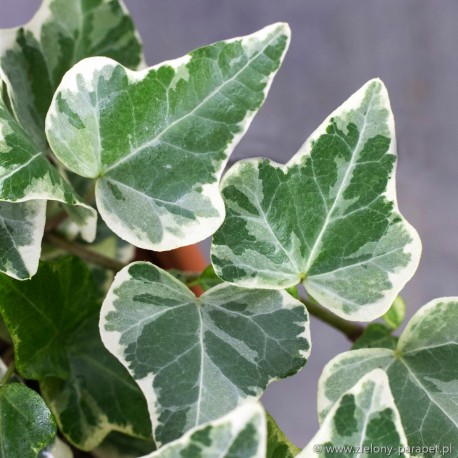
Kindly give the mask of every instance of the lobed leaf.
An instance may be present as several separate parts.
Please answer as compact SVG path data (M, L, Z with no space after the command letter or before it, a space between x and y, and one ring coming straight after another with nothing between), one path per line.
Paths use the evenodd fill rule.
M262 105L274 76L280 65L289 42L289 27L284 24L275 24L247 37L220 42L199 49L182 58L166 62L139 72L131 71L111 59L97 57L84 60L73 67L64 77L54 97L46 122L47 138L56 156L73 172L96 180L96 199L99 212L107 224L117 235L138 247L163 251L197 242L211 235L224 220L224 206L218 189L220 176L231 153L248 128L255 114Z
M458 298L443 298L432 301L420 309L410 321L401 336L396 350L382 349L364 349L347 352L336 357L325 367L319 383L318 400L319 419L324 420L338 398L362 377L376 368L381 368L387 373L391 390L405 430L409 445L415 451L417 447L431 447L437 444L440 453L445 453L441 447L450 447L448 456L456 457L458 448L458 366L456 362L458 358ZM434 456L435 452L423 452L425 457Z
M341 456L358 458L362 456L389 456L393 455L405 458L409 457L407 442L399 414L391 393L386 373L380 369L375 369L359 380L354 387L344 393L335 403L323 421L320 429L298 458Z
M264 411L258 403L246 403L220 419L195 427L179 439L166 445L155 452L142 458L181 458L185 457L214 458L266 458L266 428Z
M115 278L101 311L100 331L104 344L128 369L141 388L148 402L156 443L161 444L174 440L193 427L220 417L238 406L244 398L258 398L270 381L294 374L305 364L310 348L308 314L303 304L282 291L250 290L224 284L212 288L198 298L184 285L168 273L148 263L136 262L120 271Z
M13 383L0 386L0 458L10 458L14 457L27 458L36 458L39 451L53 440L56 434L56 428L54 420L51 413L42 398L34 391L18 383Z
M1 250L0 261L0 271L18 279L28 279L36 272L41 251L41 240L43 235L45 220L46 200L52 200L64 203L81 228L82 236L89 242L95 237L96 221L96 212L81 201L71 187L60 175L47 159L44 151L38 150L8 110L4 102L0 99L0 246Z
M41 7L31 21L24 26L12 29L0 30L0 76L6 82L12 107L17 118L30 137L39 149L46 148L46 139L44 129L44 121L54 93L65 72L83 58L104 55L115 59L133 69L142 63L142 56L140 40L130 17L121 0L43 0Z
M422 245L416 232L398 212L395 191L395 174L396 156L394 122L386 89L380 80L371 80L326 119L291 160L283 166L266 159L252 159L238 162L226 173L221 186L227 214L224 224L213 237L212 260L216 273L224 280L246 287L261 288L287 288L302 282L308 293L336 314L349 320L370 321L383 314L416 269Z
M151 427L144 397L138 387L123 367L103 346L98 330L99 305L98 292L88 268L78 258L67 257L54 262L42 263L35 277L27 282L19 282L5 276L0 277L0 310L13 339L18 371L23 377L40 381L41 392L54 414L61 431L70 442L84 450L89 450L97 446L109 432L115 430L142 437L150 437Z

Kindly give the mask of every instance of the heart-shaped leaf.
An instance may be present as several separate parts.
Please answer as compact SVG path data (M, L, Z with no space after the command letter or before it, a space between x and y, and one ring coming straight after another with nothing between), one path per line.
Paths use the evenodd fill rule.
M78 258L68 257L54 262L42 263L34 278L26 282L19 282L5 276L0 276L0 310L14 342L17 368L23 377L40 381L41 392L54 414L60 429L69 441L85 451L97 446L111 430L115 430L143 437L151 436L151 426L144 397L138 387L123 367L103 346L98 330L98 320L100 308L97 289L88 268Z
M39 451L50 443L56 435L56 428L54 420L51 413L42 398L34 391L18 383L12 383L6 385L0 386L0 458L36 458Z
M75 207L72 212L75 220L79 222L83 237L88 241L92 241L95 236L96 222L96 212L81 201L71 187L60 175L47 159L43 151L38 150L18 123L9 112L4 102L0 98L0 246L1 250L0 261L0 271L19 279L25 279L34 275L38 266L45 220L46 200L52 200L62 202L70 208Z
M388 379L384 371L376 369L366 375L338 399L322 423L319 431L310 442L298 458L341 456L348 458L366 456L398 456L404 458L409 458L407 441L397 408L390 390Z
M419 261L421 246L417 233L398 212L395 191L395 170L396 156L394 123L386 89L380 80L373 80L368 83L325 120L285 167L263 158L237 162L224 177L222 189L227 215L223 225L213 238L212 260L216 273L225 280L245 287L286 288L302 282L312 296L336 314L351 320L369 321L383 314L389 307L400 290L413 274Z
M368 372L376 368L383 368L388 376L392 393L401 417L409 444L415 455L423 453L425 457L434 456L434 452L417 451L424 447L439 446L438 453L455 457L458 449L458 347L457 343L458 329L458 298L444 298L432 301L419 310L410 321L400 338L396 349L364 349L347 352L336 357L325 367L319 383L318 404L320 419L324 419L338 398Z
M251 402L239 407L220 419L201 425L191 430L181 438L163 447L157 451L142 458L183 458L187 457L212 458L266 458L266 421L264 411L259 404Z
M38 148L42 149L46 147L46 139L44 129L44 121L53 95L65 72L78 61L86 57L104 55L115 59L131 68L136 68L142 61L141 44L131 19L125 9L121 0L43 0L42 5L32 20L25 26L13 29L0 30L0 76L7 84L12 107L16 116Z
M247 37L220 42L194 51L187 56L138 72L130 71L113 60L102 58L93 58L82 61L66 74L54 97L46 122L47 137L56 156L71 170L83 176L96 179L96 201L101 216L112 230L122 238L139 247L163 251L197 242L212 234L224 220L224 206L219 191L219 180L228 158L262 104L275 74L281 63L289 41L289 27L285 24L275 24Z
M192 427L220 417L236 407L244 398L259 397L270 381L294 374L305 364L310 347L308 315L304 305L283 291L250 290L224 284L212 288L198 298L182 283L166 272L149 263L137 262L118 272L102 307L100 329L104 344L128 369L143 391L148 401L156 443L161 444L175 440Z

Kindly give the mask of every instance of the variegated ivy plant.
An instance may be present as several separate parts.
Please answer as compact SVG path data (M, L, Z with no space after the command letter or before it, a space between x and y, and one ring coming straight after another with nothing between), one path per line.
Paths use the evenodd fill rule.
M404 319L405 305L398 294L417 268L422 247L418 235L397 209L395 186L396 150L394 122L386 89L380 79L368 82L325 120L285 166L262 158L238 162L222 177L228 159L262 104L287 50L290 34L287 24L277 23L248 36L204 46L181 58L146 68L138 35L121 0L45 0L35 17L23 27L0 31L0 337L0 458L93 456L98 457L279 458L323 456L458 456L458 298L436 299L418 311L398 339L393 333ZM318 386L320 430L302 452L290 442L257 401L270 382L296 374L305 365L311 349L309 313L341 330L354 342L353 348L327 364ZM213 235L211 265L202 273L167 271L149 262L134 262L135 247L162 252L195 243ZM354 321L370 322L382 316L383 321L364 327ZM306 297L299 296L297 285L305 287Z

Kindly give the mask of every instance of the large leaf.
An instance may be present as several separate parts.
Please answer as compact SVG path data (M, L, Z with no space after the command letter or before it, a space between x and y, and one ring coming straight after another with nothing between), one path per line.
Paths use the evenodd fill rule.
M44 121L53 95L65 72L80 60L86 57L104 55L115 59L132 68L136 68L142 61L141 45L132 22L120 0L44 0L39 10L31 21L23 27L12 29L0 30L0 76L6 81L13 111L38 148L44 148L46 144Z
M366 375L353 387L342 395L336 402L324 420L319 431L310 442L298 458L341 456L348 458L366 456L398 456L404 458L409 457L407 442L399 414L393 399L386 374L381 369L376 369Z
M179 439L163 447L157 451L143 458L247 458L266 458L266 422L264 412L261 406L255 403L247 403L221 418L197 427L193 429Z
M426 447L436 445L440 447L452 447L448 455L442 450L443 455L454 457L458 456L458 346L457 342L458 330L458 298L445 298L432 301L419 310L411 320L403 333L395 350L383 349L362 349L340 354L325 367L319 383L318 406L320 417L323 420L338 398L368 372L376 368L383 368L388 376L392 393L399 411L410 447ZM426 457L435 453L425 453Z
M56 156L71 170L83 176L96 179L96 201L102 217L111 229L122 238L139 247L163 251L197 242L211 235L224 220L224 206L219 191L219 179L229 156L263 102L275 74L281 63L289 41L289 27L284 24L275 24L247 37L220 42L194 51L187 56L155 66L140 72L132 72L116 62L105 58L93 58L82 61L66 74L54 97L46 122L47 137Z
M396 155L394 123L387 93L382 81L374 80L368 83L325 120L287 165L280 165L266 159L247 160L236 163L224 177L222 189L227 215L223 225L213 238L212 260L216 273L225 280L245 287L286 288L302 282L312 296L335 313L347 319L369 321L383 314L389 307L400 290L413 274L419 261L421 246L417 233L398 212L395 191L395 173Z
M42 398L34 391L18 383L6 384L0 387L0 458L36 458L39 451L53 440L56 433L56 428L54 420L51 413Z
M61 430L68 440L80 448L88 450L98 445L110 431L115 430L134 435L147 437L151 435L151 426L144 398L138 387L123 367L103 346L98 330L98 319L100 308L97 291L89 270L78 258L67 257L55 262L42 263L35 277L28 282L19 282L5 276L0 277L0 310L13 339L16 357L16 365L21 375L26 378L39 380L42 393L55 416Z
M41 241L44 229L46 200L60 201L70 207L76 206L80 209L71 211L82 227L82 236L90 242L95 237L96 213L92 208L81 202L71 187L60 175L47 159L43 151L38 150L8 110L4 102L0 98L0 250L0 271L19 279L30 278L36 271L41 250Z
M214 287L198 298L182 283L166 272L149 263L137 262L118 272L102 307L100 327L103 343L128 369L143 391L148 401L156 442L162 444L176 439L192 427L217 418L227 413L248 397L259 397L270 381L294 374L305 364L310 347L309 338L308 315L303 304L282 291L250 290L224 284Z

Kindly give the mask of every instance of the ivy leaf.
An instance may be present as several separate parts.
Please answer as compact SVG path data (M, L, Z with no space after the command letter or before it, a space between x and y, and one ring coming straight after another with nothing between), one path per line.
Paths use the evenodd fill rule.
M211 458L215 457L222 458L266 458L266 428L264 411L259 404L251 402L239 407L220 419L195 427L178 440L166 445L157 451L142 458L177 458L192 457Z
M16 279L26 279L32 276L37 270L41 249L41 241L45 224L46 202L36 200L22 203L0 202L0 271Z
M40 450L52 441L56 433L56 428L54 420L51 413L42 398L34 391L18 383L13 383L0 386L0 458L10 458L14 457L27 458L35 458Z
M0 270L17 279L28 279L36 272L41 250L41 240L43 235L45 220L46 200L62 201L69 209L76 205L79 210L69 210L81 226L82 236L88 241L92 241L95 236L96 222L96 212L81 201L68 183L64 180L46 158L45 154L37 149L17 122L9 112L4 102L0 99L0 241L1 245Z
M382 318L386 324L390 329L395 330L401 325L405 317L406 310L406 306L405 302L401 296L397 296L393 302L393 303L389 309L382 317Z
M266 413L267 421L267 451L266 458L293 458L301 451L297 447L293 445L281 430L275 421L270 414Z
M151 440L145 440L126 435L118 432L111 432L97 448L91 451L92 455L97 458L135 458L142 457L156 450L155 443Z
M224 206L219 191L219 180L228 158L262 104L275 74L280 65L289 42L289 27L285 24L275 24L247 37L220 42L194 51L184 57L138 72L133 72L107 57L86 59L75 66L65 75L54 97L46 122L47 137L56 156L72 171L83 176L96 179L96 199L99 212L107 224L117 235L138 247L163 251L201 241L213 233L224 220Z
M387 348L393 350L395 350L397 346L398 338L390 333L393 332L386 326L380 323L372 323L365 327L363 334L353 343L352 350L360 349L365 348Z
M151 427L144 397L139 389L127 372L103 346L98 330L98 319L99 315L98 292L88 268L78 258L67 257L54 262L42 263L35 277L28 282L19 282L5 276L0 277L0 310L13 339L18 370L24 378L39 380L42 394L53 412L61 431L70 442L84 450L89 450L97 446L109 432L115 430L143 437L151 436Z
M254 159L237 162L227 173L222 183L222 191L227 213L225 222L213 238L212 262L218 276L239 286L259 288L286 288L302 282L308 293L336 314L349 320L370 321L383 314L389 307L400 290L413 274L419 261L421 244L417 233L398 212L395 191L395 172L396 156L394 123L387 92L381 80L372 80L327 118L292 159L284 166L265 159Z
M310 348L308 315L304 305L283 291L250 290L224 284L214 287L198 298L184 285L168 273L149 263L135 262L117 274L101 310L100 330L104 344L128 369L141 388L148 402L154 430L155 441L158 445L172 441L193 427L224 415L241 403L244 398L258 398L270 381L294 374L305 364Z
M136 68L142 61L141 44L131 19L126 11L122 2L118 0L95 0L90 2L83 0L44 0L39 10L31 21L23 27L0 30L0 76L7 84L8 91L14 113L37 147L46 148L46 140L44 130L44 121L53 95L65 72L83 58L104 55L115 59L132 68Z
M458 450L458 367L456 363L458 359L458 348L456 340L458 333L458 298L445 298L435 300L421 308L410 321L400 338L396 350L382 349L364 349L347 352L336 357L326 366L320 379L318 397L318 410L322 421L338 398L363 376L376 368L384 369L388 376L392 393L400 414L410 447L429 447L433 445L440 447L452 447L453 451ZM425 457L433 456L435 453L426 453Z
M298 458L341 456L350 457L373 456L389 456L394 455L406 458L410 456L407 451L407 442L399 414L391 393L387 376L381 369L375 369L358 381L354 387L344 393L336 402L322 423L319 431L314 437Z
M70 447L64 442L57 437L56 437L53 443L44 449L38 454L38 458L73 458L74 455Z

